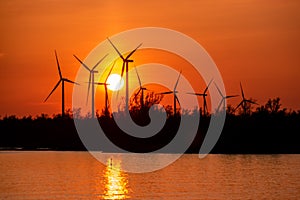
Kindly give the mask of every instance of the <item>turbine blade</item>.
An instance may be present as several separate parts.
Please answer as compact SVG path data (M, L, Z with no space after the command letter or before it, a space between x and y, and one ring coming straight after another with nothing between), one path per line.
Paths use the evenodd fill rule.
M124 71L125 67L125 62L123 62L121 74L121 78L123 78ZM121 79L120 80L121 82Z
M142 87L141 80L136 67L135 65L135 70L137 75L140 87Z
M224 97L221 91L215 82L214 83L218 91L222 98L224 98Z
M240 83L240 87L242 95L242 98L245 99L243 90L241 82Z
M217 112L221 111L220 110L220 108L222 104L225 99L223 97L219 104L217 108Z
M185 93L188 94L199 96L204 96L206 94L196 93Z
M238 105L234 110L235 110L241 106L244 101L241 101Z
M205 111L207 112L208 108L207 105L206 98L207 97L203 96L204 104Z
M174 94L175 98L179 105L180 107L180 103L178 98L176 94Z
M204 95L206 93L209 87L213 80L212 78L209 83L205 89L203 93Z
M127 59L125 60L129 59L130 56L142 45L142 43L138 45L125 59Z
M196 93L192 93L189 92L187 93L186 94L196 95Z
M236 97L240 96L238 95L230 95L225 97L226 99Z
M115 60L106 78L104 83L106 83L108 79L108 78L110 75L114 67L116 61Z
M182 72L182 70L181 70L177 79L176 83L175 84L174 91L176 91L177 86Z
M136 98L142 89L139 89L134 98Z
M102 83L95 83L93 84L100 85L108 85L110 84Z
M259 105L259 104L253 101L249 100L245 100L245 101L250 103L253 104Z
M60 79L56 85L55 86L47 97L44 101L45 103L51 95L59 85L62 80Z
M108 55L107 53L103 58L98 61L92 69L93 70L105 59Z
M84 63L74 54L72 55L77 59L80 64L81 62L81 66L82 65L90 72L93 70L89 69L89 67Z
M63 79L63 81L64 81L78 85L81 85L77 83L68 79Z
M123 61L124 59L124 58L121 53L120 53L116 47L111 41L107 36L107 38L108 40L113 47L122 59Z
M55 49L55 55L58 69L59 73L60 79L62 79L62 75L59 62L58 59L57 53Z
M169 92L164 92L158 94L172 94L174 92L170 91L167 91Z

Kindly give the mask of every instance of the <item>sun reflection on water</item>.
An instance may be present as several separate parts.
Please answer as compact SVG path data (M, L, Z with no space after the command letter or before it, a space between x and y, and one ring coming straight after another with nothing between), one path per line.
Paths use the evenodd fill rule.
M116 160L108 159L107 164L105 171L105 189L103 198L106 199L116 200L127 199L131 197L128 195L128 185L127 174L124 173L121 169L121 162L120 160Z

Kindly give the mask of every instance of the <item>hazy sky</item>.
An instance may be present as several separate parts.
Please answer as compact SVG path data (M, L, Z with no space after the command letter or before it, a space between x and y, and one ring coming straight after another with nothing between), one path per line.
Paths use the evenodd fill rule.
M60 102L61 94L60 89L54 93L47 103L42 102L59 79L53 49L57 49L64 76L74 80L77 71L80 66L73 57L74 53L84 59L92 49L107 37L129 29L148 26L164 27L179 31L197 40L208 52L216 63L223 77L227 94L240 94L239 84L241 80L247 96L255 99L260 103L265 103L268 98L280 96L284 107L295 109L300 109L300 22L300 4L299 0L247 1L218 1L177 1L110 1L92 0L88 1L76 0L1 0L0 5L0 93L0 115L12 114L23 115L35 115L43 112L51 114L60 112ZM72 85L67 85L66 90L66 104L67 108L71 106ZM240 99L229 101L235 105ZM200 85L199 91L205 86Z

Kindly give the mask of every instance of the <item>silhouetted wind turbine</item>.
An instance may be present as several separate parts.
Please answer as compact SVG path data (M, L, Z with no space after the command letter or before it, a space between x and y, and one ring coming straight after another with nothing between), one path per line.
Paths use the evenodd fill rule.
M124 58L117 48L115 46L111 41L109 38L107 38L110 43L119 55L120 57L123 61L121 76L122 77L123 77L124 69L126 72L126 87L125 104L125 111L128 111L129 109L129 88L128 71L128 64L129 62L133 62L133 60L129 60L130 56L132 56L135 51L142 45L142 43L140 44ZM122 80L121 78L120 81Z
M95 64L93 68L90 69L87 65L80 60L76 55L73 55L84 67L86 69L90 72L89 74L88 89L87 98L86 102L88 102L89 92L90 88L90 84L92 84L92 100L91 105L92 103L91 107L92 106L91 110L92 114L92 118L96 117L95 116L95 108L94 97L95 99L94 94L94 74L99 72L95 70L97 66L101 63L108 54L107 54Z
M226 105L225 100L231 98L233 98L238 96L240 95L230 95L224 96L220 89L219 88L216 83L214 83L218 91L222 98L217 108L217 112L219 112L221 106L223 103L223 107L224 111L226 111L225 108L226 110Z
M242 106L244 113L245 115L246 113L246 108L247 102L251 104L255 104L258 105L257 103L250 100L251 99L246 99L244 95L244 93L241 82L240 81L240 85L242 96L242 100L235 109L235 111L238 107Z
M198 96L202 96L203 98L203 115L206 115L207 113L207 109L208 111L206 99L207 93L205 92L207 92L209 87L213 80L212 78L211 80L203 92L204 93L188 93L186 94L190 94Z
M64 111L65 113L65 109L64 92L64 83L67 82L80 85L79 84L72 81L66 78L63 78L60 67L56 51L55 50L55 54L57 65L60 78L59 80L53 89L44 101L45 103L51 95L56 89L59 85L61 82L62 84L62 116L63 118L65 114Z
M138 78L140 88L139 89L135 96L135 97L141 92L140 102L141 106L141 109L145 108L144 107L144 90L147 90L147 88L143 87L142 86L141 80L136 67L135 66L135 70Z
M180 106L180 103L176 94L177 93L179 92L175 90L177 89L177 87L182 71L180 71L179 75L175 84L173 91L163 92L159 94L173 94L174 96L174 112L173 110L174 116L175 116L177 112L175 111L177 111L176 108L176 100Z
M104 82L100 82L94 83L98 85L103 85L105 90L105 116L109 115L108 114L108 92L107 85L109 85L107 82L108 78L110 75L114 67L115 63L116 62L114 62L107 76L106 77L105 81Z

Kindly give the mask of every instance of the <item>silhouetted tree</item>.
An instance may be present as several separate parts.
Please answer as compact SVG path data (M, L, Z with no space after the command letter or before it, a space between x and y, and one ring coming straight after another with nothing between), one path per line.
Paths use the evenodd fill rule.
M144 111L144 110L148 111L150 107L151 107L155 104L159 104L161 101L163 97L164 96L160 94L156 94L153 92L147 92L145 96L144 94L143 105L141 103L141 93L140 93L137 95L133 95L131 99L130 100L130 110L139 110Z
M74 108L73 111L73 118L80 119L84 118L83 117L82 115L81 117L81 108Z
M270 113L273 114L275 114L279 112L281 106L280 99L278 96L277 98L271 99L269 99L265 105L266 110Z
M228 115L234 115L235 111L235 109L232 105L228 104L227 106L226 113Z
M143 103L141 103L141 93L140 93L137 95L133 95L130 100L130 113L134 120L141 125L145 125L145 124L149 123L150 119L148 115L149 110L153 105L158 104L159 104L162 99L163 96L159 94L155 94L154 92L147 92L145 96L144 95Z

